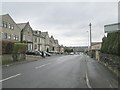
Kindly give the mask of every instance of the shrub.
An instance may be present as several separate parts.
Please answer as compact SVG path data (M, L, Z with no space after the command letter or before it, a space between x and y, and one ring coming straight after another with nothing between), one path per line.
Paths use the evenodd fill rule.
M9 41L2 41L2 54L12 54L13 49L14 45L14 43Z
M23 58L25 59L25 55L27 47L27 45L23 43L15 43L14 45L13 52L13 56L12 54L13 60L14 61L18 61L19 59L20 54L25 54L23 55L24 57Z
M14 44L13 53L24 53L25 54L26 53L27 45L23 43L16 43Z
M120 32L115 32L111 33L108 33L107 37L105 37L101 40L104 41L102 43L101 52L104 53L118 55L120 55Z

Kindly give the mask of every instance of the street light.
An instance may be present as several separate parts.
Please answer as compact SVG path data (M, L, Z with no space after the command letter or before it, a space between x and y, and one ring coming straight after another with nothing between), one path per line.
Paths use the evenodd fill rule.
M88 46L88 52L89 50L89 31L85 31L88 33L88 44L87 42Z
M90 49L91 51L92 40L91 29L92 24L91 23L89 24L90 28Z

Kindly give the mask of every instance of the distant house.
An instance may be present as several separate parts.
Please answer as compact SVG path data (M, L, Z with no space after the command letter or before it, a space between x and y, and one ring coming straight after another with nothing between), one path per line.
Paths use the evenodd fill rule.
M55 41L53 36L51 36L50 39L50 52L55 52Z
M2 35L2 40L6 41L19 42L20 42L20 37L21 39L20 32L21 30L17 25L14 20L13 20L9 14L4 14L6 15L1 15L2 17L2 21L1 19L2 23L0 26L1 27L0 32L1 37Z
M100 59L100 54L101 46L102 42L92 42L91 48L92 52L92 57L93 57L99 61Z
M53 41L55 41L55 52L58 53L60 52L59 43L57 39Z
M42 35L45 39L44 43L45 49L45 51L49 52L50 50L50 40L48 32L41 32Z
M40 51L44 51L44 47L45 49L44 44L45 39L41 32L42 31L34 30L33 33L33 42L34 44L33 45L34 51L35 49Z
M26 43L28 47L28 50L33 50L33 31L29 23L29 22L25 23L19 23L17 24L18 26L21 30L21 41L22 43Z
M63 45L59 45L59 53L63 54L64 52L64 46Z

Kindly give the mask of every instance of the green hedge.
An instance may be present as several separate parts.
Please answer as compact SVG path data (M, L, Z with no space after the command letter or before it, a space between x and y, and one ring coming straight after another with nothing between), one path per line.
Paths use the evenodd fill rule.
M13 50L14 44L13 42L6 41L2 41L2 54L11 54Z
M25 53L27 48L27 44L21 43L16 43L14 44L13 53Z
M21 59L25 59L25 55L27 47L27 45L23 43L15 43L14 46L12 55L13 59L13 61L19 61L20 57L20 54L24 55L22 56L23 58Z
M120 55L120 32L114 32L112 33L108 33L107 37L104 37L103 40L101 50L102 53L112 54L116 55Z
M23 55L26 51L27 47L27 45L23 43L16 43L8 41L2 41L2 54L6 54L19 53L23 53Z

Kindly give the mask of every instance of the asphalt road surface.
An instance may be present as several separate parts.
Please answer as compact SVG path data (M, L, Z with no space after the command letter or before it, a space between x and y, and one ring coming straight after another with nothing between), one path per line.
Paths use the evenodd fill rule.
M0 83L2 83L3 88L118 88L118 80L115 76L115 75L111 73L108 69L96 61L92 59L86 55L82 54L83 55L70 55L54 56L48 57L44 59L41 59L37 61L21 64L13 65L8 67L4 67L3 70L2 74L3 78L4 79L0 80Z

